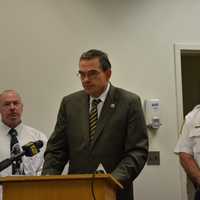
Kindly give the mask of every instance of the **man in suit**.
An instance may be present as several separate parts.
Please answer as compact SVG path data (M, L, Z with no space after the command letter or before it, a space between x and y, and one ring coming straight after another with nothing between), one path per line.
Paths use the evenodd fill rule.
M61 174L65 164L69 161L69 174L86 173L93 173L101 163L106 171L114 176L117 180L123 184L124 189L118 193L117 198L120 200L133 200L132 182L138 175L144 167L147 158L148 150L148 140L145 122L141 106L140 99L137 95L113 86L109 81L111 76L111 65L106 53L93 49L82 54L80 58L78 74L82 83L84 90L74 93L63 98L58 115L55 129L49 140L45 154L45 161L43 169L43 174ZM95 113L92 101L97 101L96 106L97 111ZM98 118L97 123L95 117L91 119L91 112Z

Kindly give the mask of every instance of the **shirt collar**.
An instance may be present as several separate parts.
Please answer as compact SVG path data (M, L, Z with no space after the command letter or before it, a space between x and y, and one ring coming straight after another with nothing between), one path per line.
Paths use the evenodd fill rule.
M95 98L90 96L90 105L93 99L100 99L102 103L103 102L104 102L107 96L108 92L110 88L110 84L109 82L106 89L99 97Z
M5 131L8 135L8 133L11 128L9 127L1 121L0 120L0 125L4 132ZM21 132L22 128L22 123L21 123L16 127L14 128L17 132L19 134Z

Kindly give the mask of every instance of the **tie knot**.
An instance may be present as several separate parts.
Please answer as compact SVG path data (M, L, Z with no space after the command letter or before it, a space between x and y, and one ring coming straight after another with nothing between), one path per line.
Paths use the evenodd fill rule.
M101 101L101 99L93 99L92 102L92 107L96 107Z
M17 136L17 132L16 129L12 128L11 128L8 133L13 137L13 136Z

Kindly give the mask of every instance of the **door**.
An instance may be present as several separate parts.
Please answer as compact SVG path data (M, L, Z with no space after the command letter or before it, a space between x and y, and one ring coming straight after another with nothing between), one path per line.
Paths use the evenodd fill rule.
M177 133L180 133L181 127L183 123L183 120L186 114L193 109L193 107L200 103L200 45L188 45L176 44L175 47L175 73L176 82L177 116ZM181 167L180 168L180 177L182 192L182 200L193 199L192 197L194 192L193 184L192 186L191 182L186 177L185 173ZM187 198L187 192L188 190L188 194L189 198ZM186 186L187 184L187 188L186 190Z
M182 84L183 104L183 112L184 116L190 111L192 110L195 105L200 104L200 53L199 51L191 50L182 50L181 53L181 62L182 80Z

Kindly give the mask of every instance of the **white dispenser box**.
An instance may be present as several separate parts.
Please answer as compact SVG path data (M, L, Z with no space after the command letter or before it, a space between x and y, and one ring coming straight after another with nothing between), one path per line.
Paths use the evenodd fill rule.
M147 127L155 129L157 129L161 126L160 117L160 100L158 99L149 99L144 101L144 112L147 125Z

